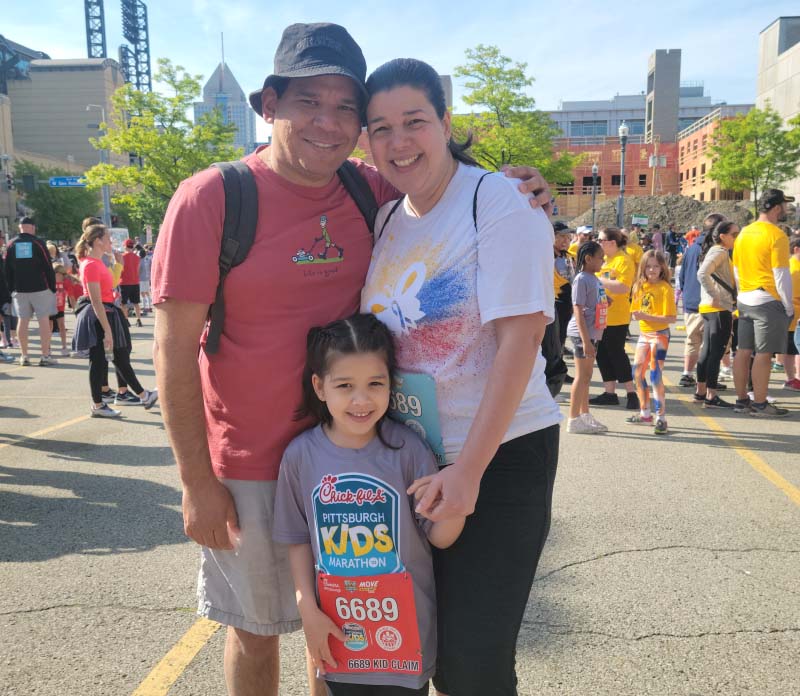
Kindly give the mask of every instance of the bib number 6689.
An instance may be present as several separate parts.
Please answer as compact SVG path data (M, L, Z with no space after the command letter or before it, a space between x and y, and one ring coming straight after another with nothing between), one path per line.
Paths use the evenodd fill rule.
M380 600L376 598L369 598L365 600L358 598L348 598L340 596L335 599L336 612L340 619L346 621L352 619L359 621L367 619L374 622L386 621L393 622L398 619L398 608L397 603L393 598L389 597Z
M412 394L407 396L402 392L398 392L392 391L390 395L389 409L404 415L410 413L416 417L420 417L422 413L422 408L419 398Z

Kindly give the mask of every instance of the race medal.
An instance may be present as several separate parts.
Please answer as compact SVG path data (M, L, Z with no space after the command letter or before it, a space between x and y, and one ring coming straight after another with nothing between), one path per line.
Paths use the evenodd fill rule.
M411 576L406 572L377 575L343 577L319 572L317 582L320 608L347 636L344 642L329 636L331 653L338 666L334 668L326 664L326 671L340 673L375 673L420 674L422 670L422 652Z
M445 455L438 411L435 380L428 374L397 371L390 397L389 414L396 421L404 424L421 436L431 448L440 467L445 465Z
M595 308L595 318L594 327L597 329L605 329L607 325L608 299L604 288L601 286L599 289L599 298Z

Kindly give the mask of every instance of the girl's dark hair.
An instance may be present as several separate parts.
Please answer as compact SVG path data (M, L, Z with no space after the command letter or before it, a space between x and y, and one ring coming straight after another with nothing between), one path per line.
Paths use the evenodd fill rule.
M598 242L589 240L581 244L578 250L576 263L578 271L582 271L584 267L586 257L594 256L598 251L602 251L602 247Z
M710 232L707 232L702 244L699 258L699 262L702 263L711 247L720 244L720 236L729 232L732 227L736 226L736 222L727 220L723 219L716 224Z
M387 62L375 70L366 81L366 87L369 98L380 92L404 86L411 87L423 91L434 109L439 119L443 119L446 112L446 100L440 77L430 65L419 60L407 58L401 58ZM468 132L466 141L458 144L451 136L448 146L451 155L456 160L470 166L479 166L477 162L468 152L472 144L472 133Z
M295 413L295 420L301 420L310 416L315 422L330 426L332 422L332 417L326 403L319 399L313 387L312 376L316 374L318 378L322 378L328 373L332 359L337 355L346 355L366 353L381 353L386 360L390 388L394 383L397 367L395 347L392 335L386 326L372 314L356 314L348 318L338 320L321 327L314 327L308 332L307 341L306 360L302 378L302 401ZM387 414L383 414L376 426L378 437L382 444L391 449L399 449L402 445L395 447L386 441L382 433L382 426Z
M599 232L605 234L606 239L613 241L617 244L618 250L622 250L627 244L627 239L618 227L602 227Z

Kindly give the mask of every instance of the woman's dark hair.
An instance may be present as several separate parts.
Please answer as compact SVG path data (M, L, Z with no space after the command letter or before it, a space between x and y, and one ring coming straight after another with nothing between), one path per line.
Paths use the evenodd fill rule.
M443 119L447 110L445 96L440 77L430 65L419 60L407 58L401 58L387 62L375 70L366 81L366 87L369 98L380 92L404 86L411 87L423 91L434 109L439 119ZM470 166L479 166L477 162L468 152L472 144L472 135L470 131L465 142L457 143L451 136L448 146L451 155L456 160Z
M315 422L330 426L332 417L326 403L319 399L313 386L312 375L323 378L329 371L332 358L336 356L366 353L379 353L383 355L387 366L390 388L394 383L397 367L395 348L393 338L388 328L372 314L355 314L348 318L332 322L322 327L314 327L308 332L306 360L302 378L302 401L295 413L295 420L301 420L310 416ZM391 449L398 449L387 442L382 435L382 425L386 417L385 413L377 423L376 428L378 437L382 444Z
M714 229L718 224L726 219L725 216L720 213L711 213L704 218L703 223L703 232L707 233Z
M627 239L618 227L602 227L599 232L605 235L606 239L616 243L619 250L623 249L627 243Z
M702 244L699 259L699 263L702 263L711 247L720 244L720 235L729 233L731 228L737 226L734 221L725 220L723 216L721 221L717 223L709 233L707 232Z
M576 266L578 271L582 271L585 263L585 258L593 256L599 251L603 251L601 245L595 241L587 241L580 245L577 254Z

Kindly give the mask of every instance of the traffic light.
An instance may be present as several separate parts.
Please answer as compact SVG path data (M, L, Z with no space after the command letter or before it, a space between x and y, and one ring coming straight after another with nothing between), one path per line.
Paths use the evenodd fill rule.
M9 173L8 172L5 176L6 184L6 190L11 191L15 189L15 185L13 175Z

